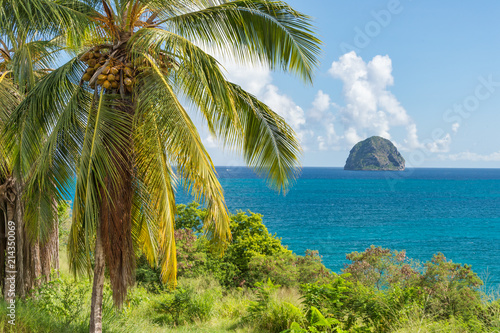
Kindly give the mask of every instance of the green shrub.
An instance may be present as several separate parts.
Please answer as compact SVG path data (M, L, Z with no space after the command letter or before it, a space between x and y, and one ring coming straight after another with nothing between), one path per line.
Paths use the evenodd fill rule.
M320 312L329 313L338 318L345 317L346 313L345 308L345 302L349 297L349 293L352 292L352 283L339 276L335 276L334 280L327 284L313 283L303 284L301 288L303 295L302 299L304 304L309 308L313 307L318 308Z
M316 308L313 306L307 311L306 321L302 325L298 322L294 322L290 325L290 329L283 331L283 333L327 333L331 332L342 333L348 333L340 327L341 323L337 319L333 318L327 318Z
M300 284L312 282L327 283L333 278L333 274L322 264L321 259L317 251L306 250L305 256L300 256L290 253L280 253L270 256L265 256L257 255L252 258L248 265L248 281L249 285L253 285L257 282L261 282L265 281L269 278L276 283L288 287L298 287Z
M291 327L292 322L303 322L304 316L300 308L295 305L280 299L276 297L276 293L280 287L279 285L274 285L269 279L266 283L256 282L256 294L257 300L250 303L247 310L248 314L245 319L245 321L254 323L254 327L259 331L272 332L281 332Z
M343 272L349 274L349 279L356 282L371 288L375 288L379 290L390 288L396 285L406 286L414 284L420 277L419 267L418 263L406 257L406 251L393 251L372 245L371 247L362 252L352 252L345 257L352 262L344 268Z
M184 281L177 289L166 292L162 294L160 300L155 302L154 309L158 315L155 321L161 324L168 324L176 326L197 321L198 322L204 322L208 320L212 317L215 304L222 296L222 292L220 288L210 280L197 279L199 280L192 280Z
M58 279L43 284L32 292L31 297L27 300L26 305L35 307L56 318L62 321L63 325L69 325L76 322L85 320L82 314L86 312L86 300L90 290L90 284L86 282L69 281Z
M433 256L432 260L424 264L425 270L420 281L420 285L429 297L426 306L426 311L440 318L445 319L452 317L461 317L467 319L475 317L475 310L480 304L480 294L478 289L483 283L476 273L472 271L471 266L458 264L447 260L443 254L440 253Z

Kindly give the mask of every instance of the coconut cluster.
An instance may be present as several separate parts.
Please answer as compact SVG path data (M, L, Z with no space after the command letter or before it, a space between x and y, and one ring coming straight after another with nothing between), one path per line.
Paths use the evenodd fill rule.
M109 54L106 50L93 49L85 53L80 59L88 65L88 67L82 77L82 80L89 82L89 86L93 89L95 89L96 85L111 91L118 91L122 86L129 92L133 92L134 74L134 70L133 65L129 62L122 61L111 56Z

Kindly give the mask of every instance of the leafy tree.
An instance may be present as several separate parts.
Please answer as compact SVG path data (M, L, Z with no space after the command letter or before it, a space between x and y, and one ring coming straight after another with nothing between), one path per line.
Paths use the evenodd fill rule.
M20 105L9 121L11 131L18 133L25 144L21 152L25 162L34 165L29 186L44 194L56 193L60 184L67 184L73 175L77 177L72 226L68 247L71 267L75 273L91 272L91 253L95 259L90 332L101 331L104 267L108 267L115 305L122 305L128 287L134 283L135 248L141 249L152 265L161 257L162 278L175 284L176 266L174 231L175 201L174 193L177 176L188 191L206 205L205 229L207 235L217 247L224 248L230 238L229 221L222 190L210 159L180 97L196 108L205 120L211 132L227 146L242 152L247 163L261 175L266 175L270 185L280 190L287 190L298 166L299 145L292 130L279 115L240 87L226 80L217 61L203 49L210 49L247 63L258 62L272 68L292 72L309 82L316 64L320 43L312 31L309 18L280 1L254 0L216 1L152 0L122 0L97 2L82 0L81 4L95 6L87 16L91 22L80 54L44 78ZM33 159L39 149L43 158ZM47 137L40 149L40 137ZM15 125L20 123L26 124L18 130Z
M249 215L241 211L231 217L231 222L230 224L233 237L233 240L226 254L227 260L234 263L243 271L248 270L248 265L251 259L256 256L272 256L282 254L289 254L292 252L281 244L281 239L270 233L262 222L262 215L253 213L249 211Z
M346 255L346 259L353 261L345 267L343 272L350 274L349 279L359 282L364 285L370 287L374 287L378 290L389 288L399 284L410 283L419 277L418 265L407 257L405 251L393 251L372 245L371 247L360 253L356 251Z
M422 275L420 283L420 287L424 289L428 297L426 304L426 311L442 318L447 318L454 316L470 317L480 302L480 295L478 289L483 283L481 279L472 270L471 266L466 264L464 265L447 260L441 252L433 256L432 260L424 263L425 271Z
M176 230L183 229L189 229L197 233L202 232L203 223L206 214L206 210L199 208L200 204L194 201L187 205L181 204L176 206L175 227Z

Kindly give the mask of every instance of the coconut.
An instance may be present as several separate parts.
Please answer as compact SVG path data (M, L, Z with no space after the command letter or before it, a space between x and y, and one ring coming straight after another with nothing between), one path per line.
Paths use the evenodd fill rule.
M91 77L92 77L89 73L85 73L82 78L84 81L90 81Z
M96 83L98 84L96 85L102 85L104 82L104 80L100 80L98 79Z
M107 80L111 81L115 81L116 79L114 75L113 74L109 74L107 77Z
M97 63L96 65L95 63L94 70L98 70L101 66L101 64Z
M104 80L103 87L106 89L110 89L111 87L111 82L107 80L105 82Z
M83 54L81 58L80 59L80 60L85 62L89 60L89 56L88 53L84 53L86 54Z
M108 75L106 74L109 74L110 70L110 68L111 67L107 66L103 69L102 74Z
M107 79L107 76L103 74L99 74L101 75L98 75L98 80L103 80L103 81Z
M94 75L93 74L95 71L93 67L90 67L86 69L86 72L90 74L90 75Z
M95 66L97 62L95 59L91 59L88 61L88 65L91 67Z
M93 52L88 52L87 55L88 60L89 59L93 59L94 57L94 56Z
M133 90L132 86L126 86L126 88L128 92L132 92Z
M131 77L133 76L133 72L131 68L127 67L125 67L124 70L125 75Z
M119 74L119 69L115 68L117 67L113 67L110 69L110 73L116 76L117 75Z
M111 86L113 89L117 89L119 87L119 83L117 81L113 81L111 82Z
M124 80L124 84L127 86L131 86L133 82L132 81L130 78L125 78Z

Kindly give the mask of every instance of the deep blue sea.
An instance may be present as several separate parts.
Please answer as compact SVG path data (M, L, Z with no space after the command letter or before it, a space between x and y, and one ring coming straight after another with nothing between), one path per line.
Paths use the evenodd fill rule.
M247 210L263 215L263 220L269 231L282 238L282 243L299 255L307 249L319 250L326 266L338 273L347 261L344 254L354 251L363 251L372 244L398 250L405 249L409 257L423 261L431 260L432 254L440 252L455 262L471 264L473 269L490 286L500 286L500 169L408 169L402 172L346 171L340 168L303 168L300 176L285 197L268 188L264 180L259 178L249 169L242 167L218 167L219 178L225 192L226 201L230 211ZM178 194L178 202L188 203L189 198L183 194Z

